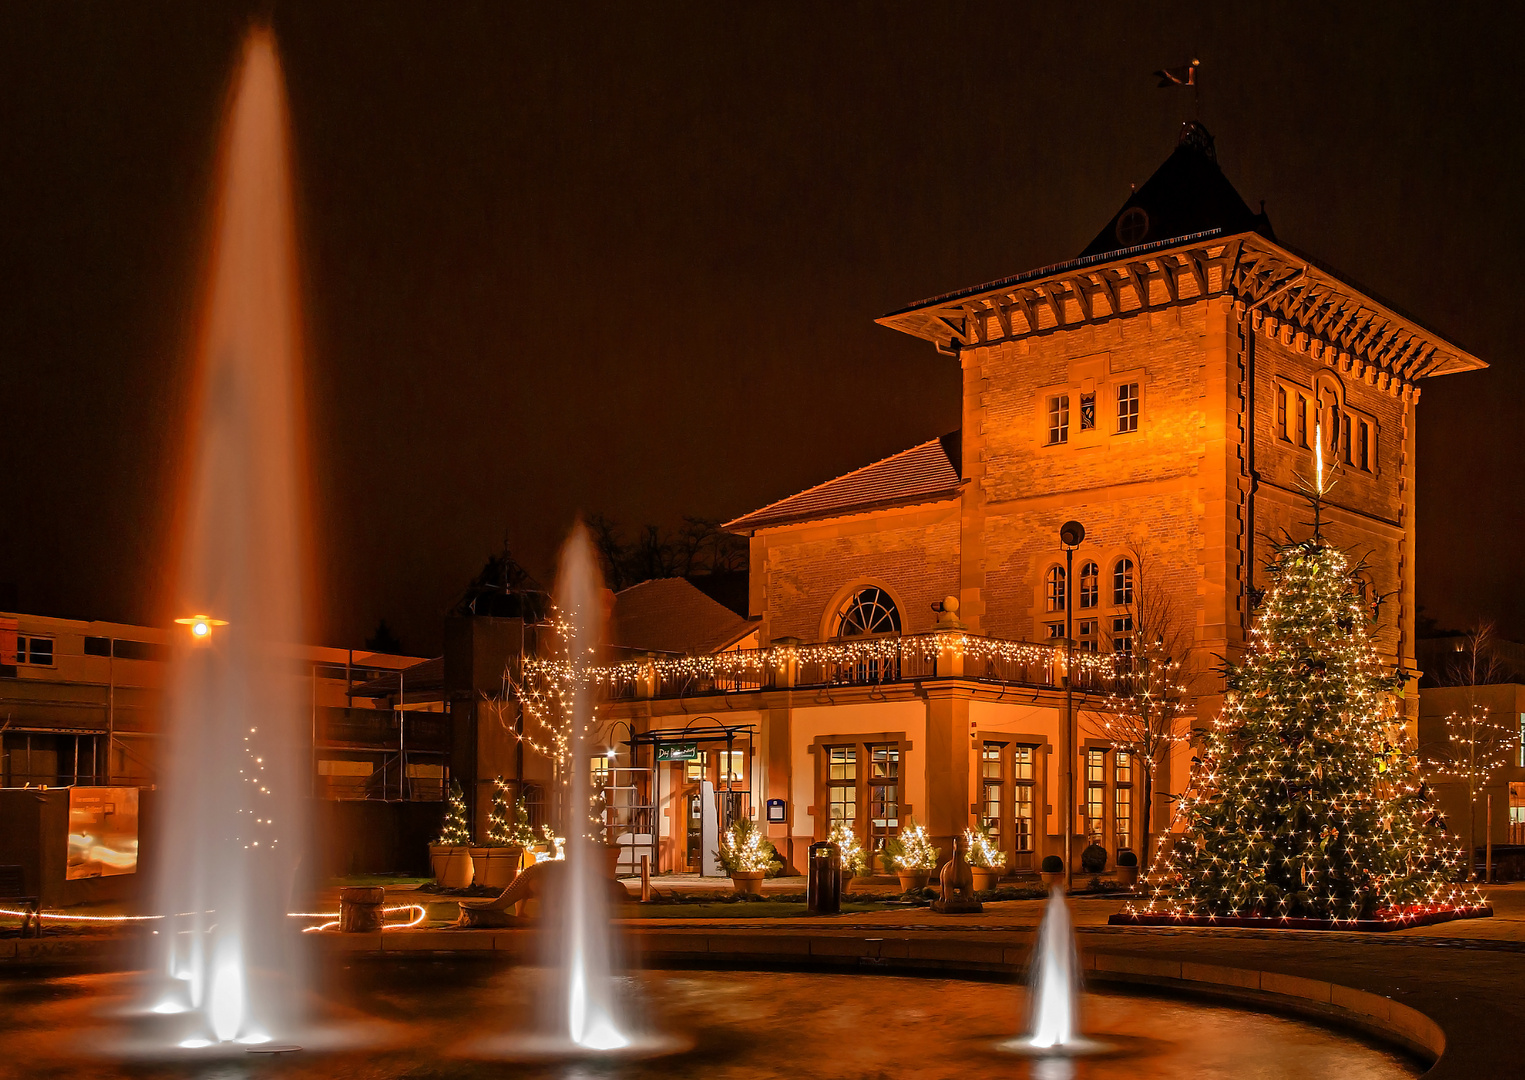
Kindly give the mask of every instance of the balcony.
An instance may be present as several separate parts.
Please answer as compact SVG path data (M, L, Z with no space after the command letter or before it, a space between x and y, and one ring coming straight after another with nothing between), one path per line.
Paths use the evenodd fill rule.
M1063 644L1022 642L947 631L808 644L780 643L768 648L700 656L640 658L600 671L609 701L668 699L789 689L904 685L945 678L1037 689L1062 689L1066 655ZM1076 650L1074 688L1082 692L1105 692L1113 688L1118 670L1113 658Z

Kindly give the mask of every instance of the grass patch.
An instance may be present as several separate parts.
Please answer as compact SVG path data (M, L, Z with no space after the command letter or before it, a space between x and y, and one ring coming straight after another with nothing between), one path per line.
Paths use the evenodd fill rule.
M767 898L739 904L720 900L669 902L658 901L647 904L632 904L624 906L619 913L620 917L645 919L682 918L726 918L759 919L801 917L807 914L803 902ZM844 901L841 907L842 913L853 914L886 910L889 905L879 902Z
M328 887L407 886L419 886L432 881L432 877L405 876L388 874L359 874L328 879Z

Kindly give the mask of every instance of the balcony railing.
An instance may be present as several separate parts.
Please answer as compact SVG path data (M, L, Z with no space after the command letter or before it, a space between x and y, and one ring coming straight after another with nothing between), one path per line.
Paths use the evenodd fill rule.
M912 635L856 639L810 644L777 644L768 648L690 657L659 657L630 661L600 672L610 700L664 699L773 690L906 684L948 677L1013 686L1054 689L1062 686L1066 652L1062 645L983 637L959 632L935 632ZM1082 692L1112 691L1119 671L1113 657L1076 650L1073 685Z

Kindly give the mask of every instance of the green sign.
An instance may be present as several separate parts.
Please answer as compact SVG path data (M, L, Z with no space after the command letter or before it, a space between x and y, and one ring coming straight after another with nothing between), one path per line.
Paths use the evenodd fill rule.
M661 762L667 761L674 762L683 762L697 759L698 755L697 743L690 742L688 743L660 744L656 747L656 761Z

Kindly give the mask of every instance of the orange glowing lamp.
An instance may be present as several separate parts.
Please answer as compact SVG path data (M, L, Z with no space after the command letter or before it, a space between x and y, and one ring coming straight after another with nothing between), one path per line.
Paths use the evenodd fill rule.
M208 640L214 627L229 625L226 620L215 619L205 615L195 615L174 620L176 624L187 626L192 637L198 641Z

